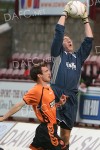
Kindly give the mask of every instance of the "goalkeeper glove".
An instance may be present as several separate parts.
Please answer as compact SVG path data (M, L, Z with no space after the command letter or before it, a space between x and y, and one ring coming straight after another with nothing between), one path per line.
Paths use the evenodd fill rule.
M83 15L81 17L84 24L89 23L88 19L88 15L86 9L86 8L85 6L85 11Z
M64 16L68 16L70 11L70 8L68 4L66 5L65 5L62 15Z

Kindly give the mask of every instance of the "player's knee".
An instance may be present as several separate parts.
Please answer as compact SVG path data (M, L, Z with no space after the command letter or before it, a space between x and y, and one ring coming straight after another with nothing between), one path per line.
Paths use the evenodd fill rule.
M66 141L69 141L70 136L67 134L63 134L62 137L64 139L66 139Z
M61 137L66 144L66 145L69 144L70 135L70 131L65 129L61 129Z

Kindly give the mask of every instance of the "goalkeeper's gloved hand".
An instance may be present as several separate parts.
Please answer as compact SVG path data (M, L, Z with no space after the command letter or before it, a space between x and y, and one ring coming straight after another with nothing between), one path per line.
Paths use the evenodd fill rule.
M87 14L87 11L85 10L84 14L81 16L81 18L84 24L89 23L89 21L88 21L88 14ZM86 8L85 8L86 9Z
M70 8L68 4L66 4L63 11L62 16L68 16L70 11Z

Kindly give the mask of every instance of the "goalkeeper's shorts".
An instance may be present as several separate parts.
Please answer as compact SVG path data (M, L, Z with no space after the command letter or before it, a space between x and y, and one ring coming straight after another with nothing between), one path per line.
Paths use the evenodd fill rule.
M66 103L62 106L57 108L57 119L59 123L57 124L59 124L61 128L65 129L70 130L72 129L76 120L77 108L77 100L75 95L71 95L73 96L70 96Z

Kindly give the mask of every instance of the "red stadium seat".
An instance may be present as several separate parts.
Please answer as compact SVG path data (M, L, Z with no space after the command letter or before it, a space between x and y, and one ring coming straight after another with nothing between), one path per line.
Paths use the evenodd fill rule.
M92 64L92 73L94 78L96 78L98 75L98 64Z
M0 76L1 80L3 78L5 78L5 76L7 69L6 68L2 68L1 70L0 68Z
M14 60L18 60L20 53L15 53L13 54L11 60L12 58L12 62Z
M38 55L39 54L35 53L31 56L32 64L34 63L38 63L39 62L38 59Z
M16 61L17 62L20 54L18 53L14 53L10 59L8 60L7 64L8 68L13 68L13 64L15 64L12 62Z
M37 55L39 54L35 53L33 55L32 53L31 59L33 59L39 56Z
M18 60L20 63L23 59L24 61L25 53L20 53L19 58L18 56Z
M86 65L85 72L87 76L90 76L91 74L91 65Z
M44 59L45 62L50 63L51 62L51 58L50 53L46 53L48 54L45 54Z
M31 59L31 53L26 53L24 57L25 62L26 61L30 59Z
M97 55L92 55L89 60L91 63L96 63L97 57Z
M10 69L6 69L8 70L6 71L4 77L8 79L11 78L12 78L12 74L13 70L11 67Z
M98 62L99 68L100 66L100 55L99 55L96 60L97 64Z
M19 69L18 75L19 80L20 79L24 79L24 75L25 69L21 69L20 71Z
M44 60L44 54L42 53L41 52L38 56L38 61L40 62Z
M10 76L14 79L18 79L19 69L15 69L14 71L13 69L12 76Z
M26 71L25 69L24 75L24 79L30 79L30 70L28 68Z
M32 57L31 59L32 54L31 53L27 53L27 55L26 53L24 58L26 65L23 69L28 69L26 68L30 69L32 66ZM21 68L22 68L22 67L21 66Z

